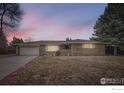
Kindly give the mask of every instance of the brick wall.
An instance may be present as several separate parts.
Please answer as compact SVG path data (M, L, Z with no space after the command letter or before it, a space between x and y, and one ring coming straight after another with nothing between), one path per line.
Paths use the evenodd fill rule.
M82 48L82 44L74 44L72 45L73 51L73 55L78 56L84 55L89 56L87 55L96 56L100 56L105 55L105 45L101 44L95 44L95 48Z
M65 47L63 46L64 45L60 46L60 50L57 52L49 52L45 50L45 45L40 46L40 55L42 56L46 55L49 56L73 56L71 55L76 56L101 56L105 55L105 45L101 44L95 44L95 48L82 48L82 44L72 44L71 47L72 48L67 50L63 48Z

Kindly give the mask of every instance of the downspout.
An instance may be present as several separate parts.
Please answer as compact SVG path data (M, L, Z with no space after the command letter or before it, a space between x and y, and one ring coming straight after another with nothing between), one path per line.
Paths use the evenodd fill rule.
M73 44L71 44L71 51L73 57Z
M16 45L16 55L19 56L20 54L20 49L19 45Z
M114 56L117 56L117 45L114 45Z

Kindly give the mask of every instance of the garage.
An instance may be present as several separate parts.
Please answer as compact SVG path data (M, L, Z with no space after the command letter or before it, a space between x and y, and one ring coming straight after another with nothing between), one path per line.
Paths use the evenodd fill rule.
M39 47L20 47L19 51L20 53L18 54L23 55L27 56L25 55L31 55L38 56L39 54Z

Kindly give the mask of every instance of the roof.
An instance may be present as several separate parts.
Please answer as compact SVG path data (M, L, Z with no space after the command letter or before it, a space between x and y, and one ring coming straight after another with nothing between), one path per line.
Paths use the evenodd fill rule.
M75 40L61 41L53 41L49 40L45 41L47 40L43 41L36 41L30 42L26 42L22 44L15 44L18 45L32 45L36 46L43 45L57 45L70 44L74 44L87 43L101 44L105 44L103 43L89 40L75 39Z

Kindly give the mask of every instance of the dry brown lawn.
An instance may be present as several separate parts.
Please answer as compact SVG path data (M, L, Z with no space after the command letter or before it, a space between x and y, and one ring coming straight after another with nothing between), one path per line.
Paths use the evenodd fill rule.
M23 74L20 75L17 80L17 84L27 84L49 85L95 85L100 84L100 79L103 78L124 78L124 57L122 56L118 57L120 56L77 56L73 57L38 57L37 59L33 60L34 62L30 69L26 69Z

